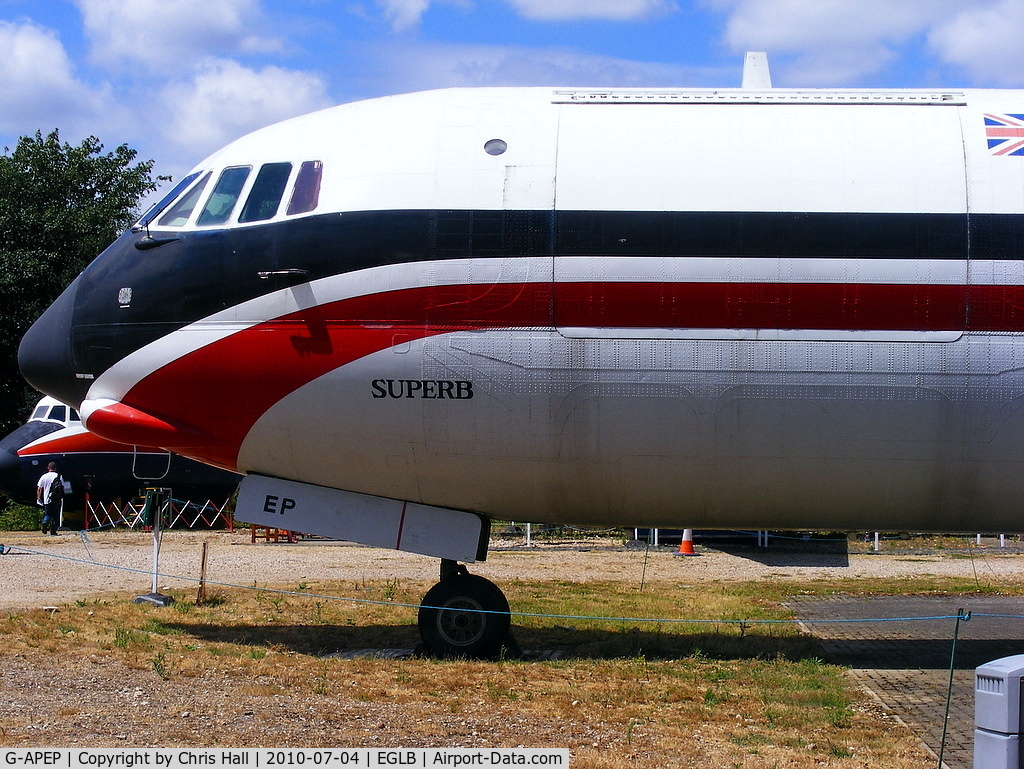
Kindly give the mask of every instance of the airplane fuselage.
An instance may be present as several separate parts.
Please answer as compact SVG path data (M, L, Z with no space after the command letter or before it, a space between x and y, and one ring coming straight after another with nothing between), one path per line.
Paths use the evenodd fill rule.
M229 470L513 520L698 527L1016 530L1024 487L1024 171L1024 92L638 91L489 89L430 92L346 105L272 126L244 137L202 162L179 194L101 254L25 337L22 369L32 384L80 408L91 432L123 443L159 446ZM69 346L56 354L50 341L63 335Z

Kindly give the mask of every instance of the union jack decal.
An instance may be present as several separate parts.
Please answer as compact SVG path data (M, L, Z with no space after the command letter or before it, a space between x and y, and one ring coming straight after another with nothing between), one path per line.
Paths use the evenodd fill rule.
M984 119L989 150L995 155L1024 155L1024 114L1011 114L1001 115L985 114Z

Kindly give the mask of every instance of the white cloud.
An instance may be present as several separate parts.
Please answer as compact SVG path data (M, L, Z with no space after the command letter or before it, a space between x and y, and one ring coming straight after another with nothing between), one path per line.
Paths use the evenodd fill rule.
M1024 2L1018 0L797 0L700 0L701 5L726 15L723 41L734 51L767 50L781 76L776 81L808 86L836 86L857 84L920 54L920 41L926 39L940 61L957 66L982 84L1019 85L1024 78L1024 58L1019 54L1020 40L1024 33ZM595 19L618 21L646 20L681 10L679 0L504 0L523 18L540 21ZM417 27L433 3L466 4L469 0L375 0L394 30L402 31ZM501 69L489 54L479 63L478 76L488 69ZM536 64L551 52L540 52L530 57ZM553 61L553 74L564 69Z
M277 40L253 34L251 30L259 27L262 15L260 0L103 0L75 0L82 14L85 30L92 43L91 57L95 61L112 69L119 69L127 65L140 65L152 72L175 72L192 69L198 59L213 55L257 53L279 50L282 44Z
M1001 0L982 7L973 7L961 11L952 18L936 26L931 32L928 39L931 47L943 60L961 67L978 81L1001 85L1021 87L1024 83L1024 57L1021 52L1021 40L1024 36L1024 5L1018 0Z
M376 6L382 10L385 18L394 32L403 32L418 27L424 15L429 9L431 5L440 5L454 6L470 12L474 9L474 0L375 0ZM367 20L374 20L374 15L358 4L349 6L348 11L353 14Z
M116 107L108 89L103 86L88 86L74 76L73 67L63 46L54 31L28 22L0 22L0 74L0 132L22 135L58 128L68 140L99 132L102 125L106 125Z
M527 18L542 20L601 19L620 21L649 18L653 16L665 14L678 10L678 4L673 0L508 0L520 14Z
M155 128L164 132L164 141L188 152L191 162L195 162L221 146L251 131L277 121L325 107L330 105L324 81L317 75L269 66L255 71L230 60L209 60L191 80L176 82L165 88L159 99L166 121Z
M705 5L728 14L724 40L734 51L757 50L786 55L795 57L786 74L786 80L801 85L844 85L874 74L891 64L900 54L901 47L946 19L963 6L960 0L863 0L816 0L810 3L805 0L705 0Z
M880 40L899 40L926 28L930 18L950 4L941 0L901 0L897 4L887 0L817 0L811 4L803 0L716 0L712 5L730 11L725 40L735 49L740 49L754 41L785 50L806 50L810 47L849 46L871 45Z
M659 87L713 85L739 85L737 69L680 66L585 54L566 48L533 48L512 46L403 44L399 45L363 47L361 58L363 83L370 93L386 93L433 88L474 86L532 86Z
M403 31L418 25L423 15L430 5L430 0L377 0L377 4L383 9L386 18L394 31Z
M577 19L599 19L615 21L642 20L680 10L677 0L506 0L520 15L528 19L546 21L557 21ZM417 27L432 4L442 3L472 7L466 0L375 0L377 6L382 9L384 16L394 31L399 32Z

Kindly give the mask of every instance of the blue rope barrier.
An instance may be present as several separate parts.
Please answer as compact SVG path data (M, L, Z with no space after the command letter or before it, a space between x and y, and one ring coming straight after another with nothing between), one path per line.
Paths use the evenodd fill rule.
M962 619L962 614L948 615L860 618L798 619L750 619L668 618L534 613L511 611L510 615L522 618L631 623L664 623L678 625L823 625L937 621ZM418 610L423 605L328 595L303 591L294 591L207 580L203 580L207 584L219 587L258 591L278 595L312 598L363 605L398 607ZM89 566L151 576L153 571L55 554L16 546L6 546L8 551L18 550L23 553L56 559ZM198 583L199 578L160 572L158 578ZM1024 619L1024 615L1008 615L973 613L973 617ZM459 609L461 611L488 614L506 614L488 610ZM446 607L426 606L425 608L444 611Z

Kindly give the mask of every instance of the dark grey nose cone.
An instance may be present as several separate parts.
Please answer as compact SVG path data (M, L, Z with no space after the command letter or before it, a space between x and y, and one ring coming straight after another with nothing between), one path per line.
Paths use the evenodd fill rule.
M33 441L62 429L62 425L52 422L30 421L15 430L0 440L0 491L13 499L28 503L34 500L35 483L42 471L31 470L29 465L23 463L17 452Z
M76 377L72 348L71 334L76 291L78 283L76 279L27 331L21 342L18 357L19 367L23 376L32 387L67 404L79 407L86 394L90 382Z
M20 459L15 451L4 449L0 449L0 491L11 497L18 497L17 488L20 475Z

